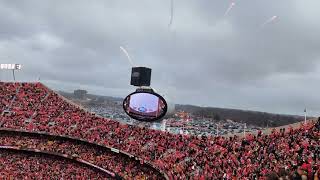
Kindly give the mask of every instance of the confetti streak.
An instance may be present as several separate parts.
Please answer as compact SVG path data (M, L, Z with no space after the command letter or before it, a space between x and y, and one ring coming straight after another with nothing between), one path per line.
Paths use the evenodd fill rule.
M173 22L174 10L174 2L173 1L175 0L171 0L171 12L170 21L168 25L169 29L170 28Z
M134 66L133 62L131 58L126 50L126 49L121 46L120 47L120 48L127 57L129 62L132 66Z
M271 23L277 19L278 17L279 16L274 16L272 17L262 24L261 27L265 27L267 24Z
M229 13L233 8L236 4L234 3L236 2L232 2L229 6L224 15L225 16L227 16Z

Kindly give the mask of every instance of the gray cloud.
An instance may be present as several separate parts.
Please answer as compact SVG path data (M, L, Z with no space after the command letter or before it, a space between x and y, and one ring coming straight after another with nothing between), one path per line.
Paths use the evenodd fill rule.
M94 93L118 96L124 96L134 88L129 87L130 65L118 46L124 46L129 52L136 64L153 68L152 86L169 96L177 103L187 103L200 105L258 110L274 112L300 114L307 105L314 115L318 114L320 103L316 95L319 87L320 41L320 25L318 21L320 13L317 8L320 4L317 0L302 1L296 0L283 2L274 0L264 1L238 1L227 17L222 16L229 5L229 1L189 0L191 1L175 0L174 20L171 29L167 28L170 18L170 1L154 0L156 1L143 0L136 2L125 0L91 1L78 0L62 1L48 1L32 0L23 2L15 0L0 0L0 62L15 62L24 64L24 70L17 74L18 78L25 81L35 80L40 76L43 81L53 88L71 90L78 87L83 87ZM278 20L261 28L261 24L274 15L279 16ZM10 79L10 72L1 72L0 77L4 79Z

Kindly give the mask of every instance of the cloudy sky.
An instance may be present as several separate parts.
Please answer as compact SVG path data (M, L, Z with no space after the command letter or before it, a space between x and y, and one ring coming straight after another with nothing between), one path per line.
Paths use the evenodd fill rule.
M302 114L305 106L309 109L311 114L316 115L320 112L320 22L320 0L289 0L285 1L273 0L237 0L235 5L228 15L224 15L230 4L230 0L174 0L174 10L172 26L168 28L170 17L170 0L70 0L66 1L60 0L0 0L0 63L23 63L23 70L17 73L17 80L34 81L40 77L42 82L57 90L72 90L76 88L85 88L91 93L124 97L135 88L129 86L131 66L119 47L124 46L131 56L135 64L153 68L152 87L175 103L193 104L197 105L255 110L281 113ZM12 80L11 73L2 71L0 75L0 80ZM278 16L276 20L263 26L261 25L273 16Z

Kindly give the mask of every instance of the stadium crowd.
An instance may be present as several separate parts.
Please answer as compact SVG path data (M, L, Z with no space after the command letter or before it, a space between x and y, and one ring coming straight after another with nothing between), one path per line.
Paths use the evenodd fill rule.
M154 169L145 164L141 164L137 161L126 156L113 152L109 149L100 147L93 144L83 142L72 139L65 138L46 135L33 134L29 133L21 133L14 131L0 131L0 146L11 146L24 148L31 149L35 149L47 152L52 152L58 154L62 156L66 155L69 157L80 159L91 163L97 166L113 172L119 175L125 179L146 179L147 177L151 179L161 179L161 174Z
M1 119L2 128L20 129L37 132L41 131L57 135L66 135L81 138L107 146L119 149L151 162L168 174L169 179L259 179L280 179L301 178L315 179L319 170L319 149L320 143L319 136L320 122L315 123L309 122L296 129L291 128L279 131L275 131L268 135L261 134L255 135L248 134L245 138L236 136L232 137L222 137L183 135L174 134L120 123L113 120L95 116L78 107L67 102L60 96L39 83L15 83L16 94L14 98L9 89L1 96L7 98L2 106L7 108ZM12 88L12 83L0 83L1 89ZM9 106L11 100L15 101Z
M53 158L53 157L36 154L24 153L18 152L14 152L6 150L0 149L0 179L41 179L44 177L50 177L50 179L113 179L110 177L103 173L98 172L93 170L88 167L82 166L80 164L68 161L68 160Z

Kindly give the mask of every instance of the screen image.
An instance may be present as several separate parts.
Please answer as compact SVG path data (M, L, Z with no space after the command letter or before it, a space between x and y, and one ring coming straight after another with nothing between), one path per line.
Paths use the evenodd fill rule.
M151 94L145 93L141 94L135 94L131 96L129 105L130 109L136 112L143 113L153 113L158 111L159 99L157 96Z
M132 118L137 120L146 121L151 121L158 120L164 116L166 114L167 110L167 105L165 99L159 95L155 93L141 92L137 92L129 95L124 99L123 104L124 111Z

